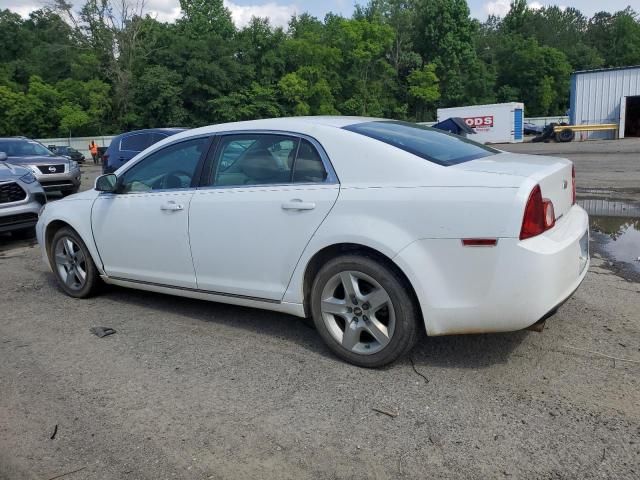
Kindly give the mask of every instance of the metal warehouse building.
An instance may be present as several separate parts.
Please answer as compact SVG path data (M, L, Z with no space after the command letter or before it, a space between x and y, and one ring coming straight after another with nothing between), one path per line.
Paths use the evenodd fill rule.
M634 66L599 70L579 71L572 74L571 81L570 112L570 121L571 125L594 124L619 124L618 134L620 138L629 137L640 137L640 66ZM615 132L591 132L588 138L614 138Z

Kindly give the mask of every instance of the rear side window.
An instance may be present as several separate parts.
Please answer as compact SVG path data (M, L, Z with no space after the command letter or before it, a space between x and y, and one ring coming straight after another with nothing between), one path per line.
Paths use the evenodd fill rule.
M163 133L154 133L153 135L152 133L151 144L149 145L154 144L168 137L169 136Z
M497 150L446 132L415 124L397 121L374 121L346 126L344 129L367 136L388 144L437 164L445 166L453 165L480 158L498 154Z
M293 177L293 183L321 183L325 181L327 177L327 173L325 169L321 158L315 147L307 140L303 139L300 144L294 164Z
M290 183L293 163L299 142L297 138L284 135L268 134L239 134L223 136L218 147L215 161L213 165L218 165L212 180L207 181L207 186L246 186Z
M140 152L144 150L148 147L155 143L153 139L153 135L149 133L141 133L127 136L122 139L120 149L124 151L129 151Z

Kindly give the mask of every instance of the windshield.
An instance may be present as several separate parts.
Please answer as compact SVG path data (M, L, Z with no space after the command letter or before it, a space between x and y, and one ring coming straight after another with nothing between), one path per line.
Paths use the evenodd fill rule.
M398 121L373 121L344 127L344 129L370 137L398 148L440 165L446 166L453 165L499 153L494 149L450 133L416 124Z
M52 152L36 141L23 139L7 139L3 140L0 140L0 152L5 152L10 157L37 156L55 156Z

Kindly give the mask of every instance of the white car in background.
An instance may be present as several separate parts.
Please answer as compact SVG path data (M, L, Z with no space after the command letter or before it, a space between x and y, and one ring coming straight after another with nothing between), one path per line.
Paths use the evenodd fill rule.
M212 126L181 132L148 148L114 173L97 178L96 188L47 205L38 222L37 233L45 261L52 267L63 291L74 297L87 297L96 292L101 282L152 291L278 311L303 317L312 316L318 331L333 353L354 364L370 367L388 364L412 348L424 328L428 335L513 331L525 328L546 318L577 289L588 269L588 216L575 202L575 176L572 163L566 159L505 153L438 130L398 121L345 117L311 117L262 120Z

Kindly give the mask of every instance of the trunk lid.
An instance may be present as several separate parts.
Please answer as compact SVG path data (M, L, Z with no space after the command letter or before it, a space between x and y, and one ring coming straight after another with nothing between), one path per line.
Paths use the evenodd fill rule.
M565 214L571 207L573 203L572 176L572 162L566 159L554 157L505 153L501 153L496 155L490 156L449 167L466 171L491 173L532 180L540 186L543 198L547 198L553 202L556 220Z

